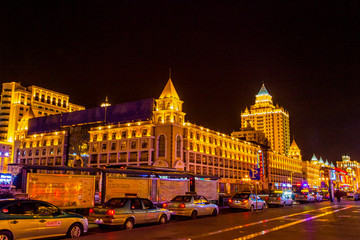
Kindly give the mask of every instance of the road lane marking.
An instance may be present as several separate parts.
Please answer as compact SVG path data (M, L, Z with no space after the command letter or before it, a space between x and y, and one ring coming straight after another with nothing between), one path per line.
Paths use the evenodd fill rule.
M256 222L251 223L237 226L230 228L219 230L204 234L192 237L193 238L188 238L188 240L205 237L222 233L234 230L243 228L260 224L265 223L270 221L281 220L279 219L287 220L288 217L292 217L294 216L301 215L312 212L320 210L324 210L330 208L337 207L337 205L332 205L334 206L329 206L322 208L317 209L309 210L302 212L292 214L278 217L270 219L263 220Z
M246 236L238 238L233 239L236 240L247 240L256 237L264 235L268 233L283 229L294 225L298 224L315 219L321 217L331 214L341 211L351 208L351 206L348 206L341 209L333 210L335 211L328 212L304 219L300 220L290 223L286 224L276 227L266 230L261 231L253 234L250 234Z

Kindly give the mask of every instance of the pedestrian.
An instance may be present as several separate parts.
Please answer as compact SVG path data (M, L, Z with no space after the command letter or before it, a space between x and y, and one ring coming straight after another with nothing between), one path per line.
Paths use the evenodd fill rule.
M335 194L336 198L337 198L337 202L340 203L341 199L341 194L339 190L337 190Z

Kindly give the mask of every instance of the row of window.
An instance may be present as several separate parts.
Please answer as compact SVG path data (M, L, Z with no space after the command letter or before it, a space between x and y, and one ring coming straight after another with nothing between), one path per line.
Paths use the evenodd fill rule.
M65 164L62 164L62 158L60 157L49 157L47 158L31 158L27 159L25 158L21 158L19 162L20 162L20 164L36 165L47 166L61 166Z
M92 141L104 141L114 139L112 140L117 139L120 133L121 138L135 138L140 135L137 135L138 130L122 130L124 131L119 132L115 131L111 132L112 133L107 132L102 134L93 134L92 139ZM143 137L148 135L148 128L143 128L141 132L141 136ZM111 137L111 138L108 137L112 136Z
M55 155L53 154L60 155L62 153L62 149L59 147L57 148L43 148L40 152L40 149L31 149L27 151L28 150L18 150L18 156L22 156L23 157L28 156L30 157L34 155L35 156L39 156L41 151L41 155L43 156L48 155Z
M33 141L28 142L24 141L21 145L21 148L38 147L44 146L61 145L62 143L62 139L46 139L41 141L37 141L31 142Z
M67 104L67 101L65 100L60 99L62 98L58 98L58 99L53 97L51 101L50 95L49 97L48 95L45 100L45 95L43 94L42 93L41 98L39 93L36 93L35 98L33 98L37 101L39 101L61 107L61 106L66 108Z
M108 143L91 143L91 148L90 148L92 152L105 151L112 151L121 150L134 149L143 148L145 149L149 147L149 139L141 139L140 144L139 146L139 140L121 141L115 141Z
M100 154L91 154L90 157L90 164L114 164L119 163L136 162L140 161L145 162L143 161L149 162L149 165L151 165L151 160L153 156L148 152L150 151L143 151L139 152L126 152L120 153Z

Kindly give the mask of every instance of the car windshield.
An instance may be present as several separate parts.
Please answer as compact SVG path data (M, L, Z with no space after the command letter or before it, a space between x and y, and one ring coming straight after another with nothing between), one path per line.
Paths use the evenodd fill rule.
M177 196L175 197L170 201L175 202L190 202L191 198L191 196Z
M268 196L271 197L280 197L283 195L280 193L272 193Z
M106 208L107 207L113 207L120 208L124 206L128 199L126 198L113 198L109 200L105 203Z
M236 194L236 196L235 194L233 198L248 199L250 195L251 194Z

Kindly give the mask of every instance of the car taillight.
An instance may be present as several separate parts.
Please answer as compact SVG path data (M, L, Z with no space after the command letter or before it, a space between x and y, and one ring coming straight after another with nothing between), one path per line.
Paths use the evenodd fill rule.
M298 195L295 195L295 197L298 197Z
M90 208L89 210L89 214L94 213L94 209Z
M106 214L107 215L111 215L111 216L115 215L115 210L113 209L111 209L107 211Z
M247 203L248 201L249 200L244 200L243 203Z
M278 199L277 197L277 200L281 200L280 196Z
M178 206L181 208L185 208L185 204L182 203Z
M270 198L266 197L266 201L267 200Z
M231 203L234 201L231 199L229 199L228 202Z
M163 208L166 208L168 205L165 203L163 203Z

